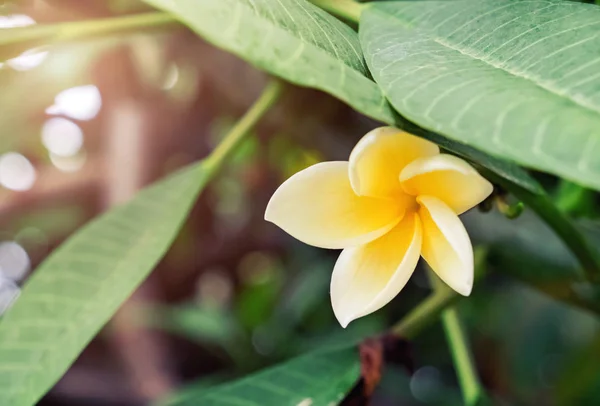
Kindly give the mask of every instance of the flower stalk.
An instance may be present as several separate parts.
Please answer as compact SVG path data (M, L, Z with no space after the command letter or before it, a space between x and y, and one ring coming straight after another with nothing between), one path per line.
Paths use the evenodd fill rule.
M398 323L390 330L393 334L410 340L414 338L425 328L436 322L442 311L457 302L462 297L448 287L444 286L432 294L411 311Z
M483 390L476 369L471 351L469 347L468 339L466 335L456 306L452 306L445 309L441 314L441 320L458 378L463 396L465 405L470 406L475 406L483 394ZM429 279L431 284L436 292L445 288L445 284L429 269Z
M410 311L404 318L391 328L391 333L410 340L416 337L423 330L436 322L443 311L453 305L463 297L458 294L436 277L435 276L436 284L434 292L427 298L417 306ZM488 254L488 248L484 246L479 246L474 248L474 258L475 280L476 282L484 277L486 271L485 267Z
M457 374L464 400L464 404L468 406L475 406L482 396L483 390L474 364L473 357L468 344L468 340L466 336L456 307L452 307L445 310L442 314L442 322Z

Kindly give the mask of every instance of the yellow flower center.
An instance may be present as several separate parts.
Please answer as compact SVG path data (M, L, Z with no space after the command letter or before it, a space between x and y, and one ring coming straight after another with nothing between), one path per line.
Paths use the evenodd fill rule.
M395 193L394 200L396 202L405 210L405 215L411 213L417 212L419 208L419 205L417 201L417 196L412 195L404 192L399 191Z

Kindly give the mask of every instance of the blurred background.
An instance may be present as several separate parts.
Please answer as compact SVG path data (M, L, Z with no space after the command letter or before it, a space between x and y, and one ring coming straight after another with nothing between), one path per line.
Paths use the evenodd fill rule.
M328 344L348 342L386 330L429 293L427 278L420 268L400 297L382 310L343 329L335 321L329 302L329 278L338 252L314 249L301 244L262 219L266 203L278 184L297 171L321 160L345 160L358 138L377 125L323 93L291 87L282 102L272 111L235 155L222 175L205 191L166 258L92 343L40 406L104 405L131 406L173 401L176 390L183 396ZM18 297L22 282L51 251L88 220L133 196L137 190L184 165L204 157L257 96L267 78L248 64L207 44L182 27L173 26L160 30L137 32L29 49L0 65L0 312L5 312ZM600 405L600 331L594 305L583 311L555 301L511 276L565 274L576 268L573 258L549 230L529 212L512 222L494 211L485 215L475 210L465 216L474 241L490 250L483 265L489 273L470 299L460 303L481 378L498 405ZM416 372L410 376L402 366L389 365L373 405L458 405L462 401L442 328L436 324L412 342ZM19 2L18 6L0 3L0 29L37 24L93 19L150 11L136 0L36 0ZM597 194L547 176L538 175L562 209L584 220L589 233L597 236L595 220L600 214ZM544 286L552 290L562 283L549 277Z

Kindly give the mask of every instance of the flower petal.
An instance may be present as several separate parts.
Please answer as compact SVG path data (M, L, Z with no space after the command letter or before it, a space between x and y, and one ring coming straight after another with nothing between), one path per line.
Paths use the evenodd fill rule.
M418 261L421 247L422 233L420 220L416 213L410 213L398 225L385 235L367 244L357 247L345 249L338 259L334 268L331 284L331 296L332 306L337 319L344 328L353 320L371 313L379 309L392 300L403 288L412 274Z
M484 178L467 162L457 157L446 154L441 154L436 156L417 159L406 166L400 174L400 181L405 192L414 196L425 195L434 196L442 200L458 214L462 213L479 204L493 192L493 185Z
M350 156L349 176L353 190L359 195L378 197L390 197L403 193L398 181L399 174L406 165L417 158L431 156L439 154L439 147L431 142L392 127L380 127L366 134L355 146Z
M271 198L266 210L265 219L272 222L297 239L307 244L319 247L338 249L363 244L373 240L386 233L398 223L405 212L394 200L357 196L352 190L348 177L348 162L324 162L312 166L295 174L280 186Z
M423 228L423 244L421 254L430 266L444 282L461 295L468 296L472 290L474 275L473 252L472 245L466 230L455 212L438 198L431 196L420 196L416 199L420 205L419 214Z

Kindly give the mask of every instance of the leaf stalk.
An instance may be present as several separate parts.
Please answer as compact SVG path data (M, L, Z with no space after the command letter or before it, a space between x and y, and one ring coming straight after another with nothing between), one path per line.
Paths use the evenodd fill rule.
M352 0L310 0L313 4L334 15L343 19L356 23L358 23L362 10L367 6Z
M267 85L260 96L238 122L234 126L208 157L204 161L206 169L211 172L216 171L221 167L228 157L242 141L246 135L271 108L279 99L283 91L284 83L277 79L272 79Z

